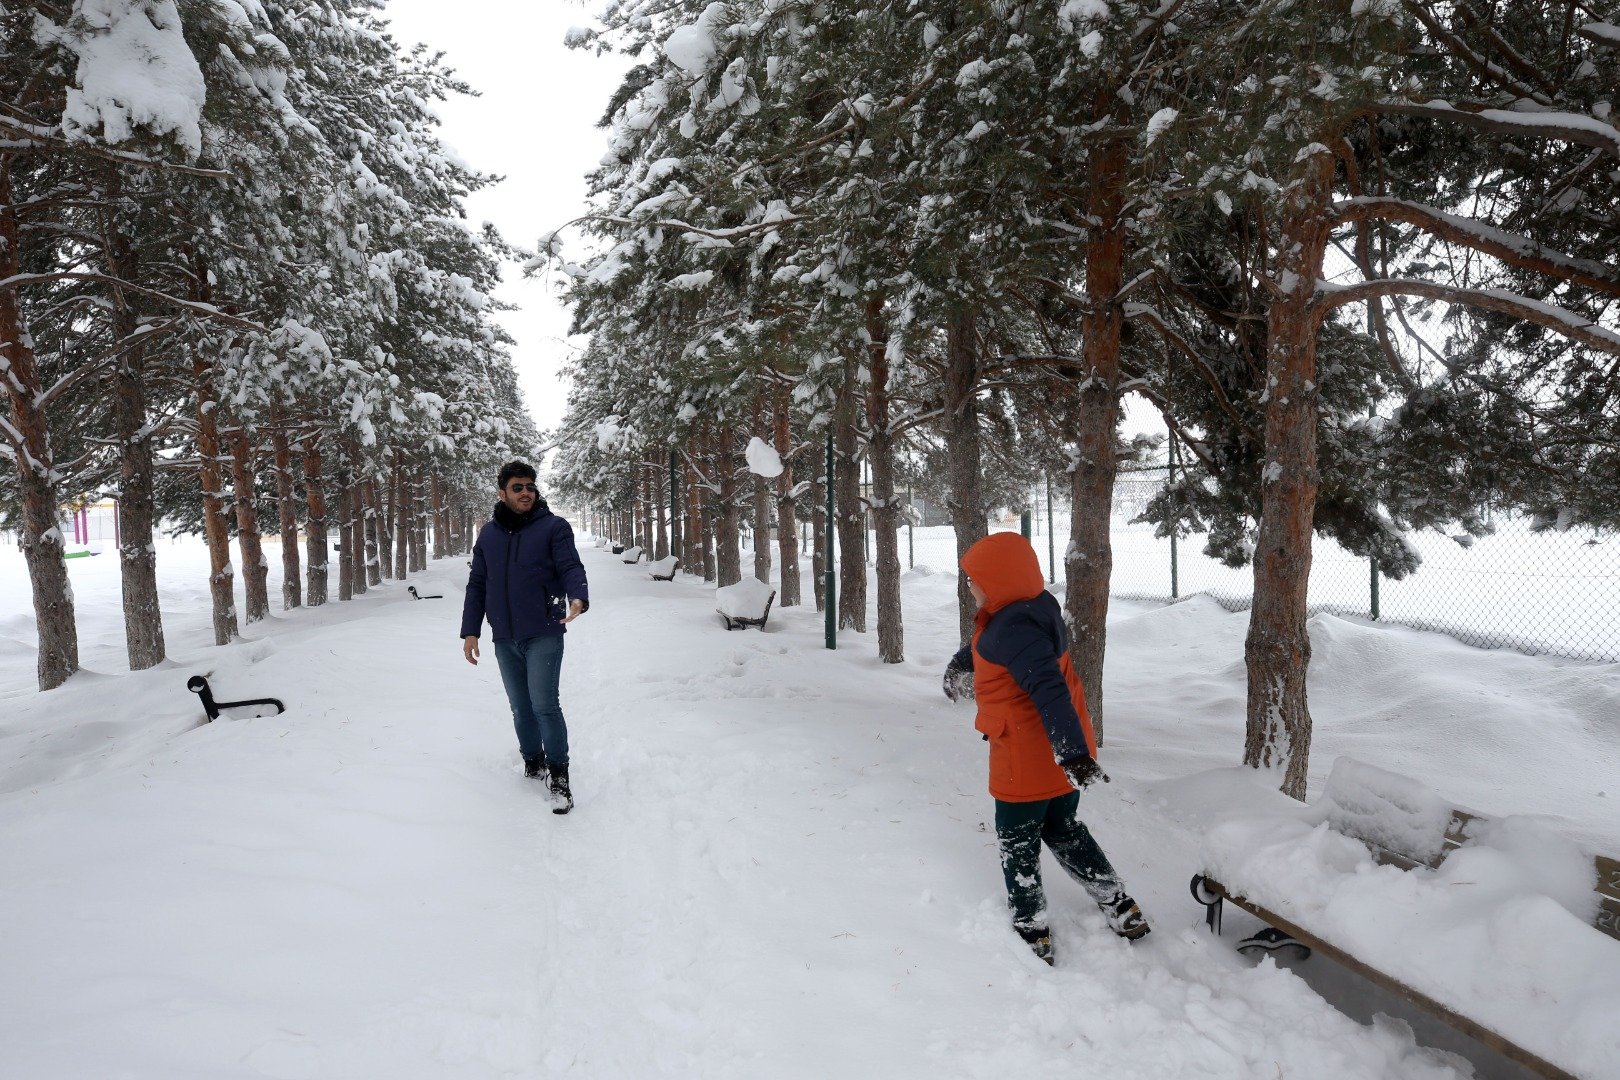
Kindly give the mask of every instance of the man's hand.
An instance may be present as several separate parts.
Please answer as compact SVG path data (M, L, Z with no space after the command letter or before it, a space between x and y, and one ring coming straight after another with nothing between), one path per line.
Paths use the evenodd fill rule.
M1062 768L1076 790L1083 790L1096 782L1111 783L1110 779L1093 758L1088 755L1084 755L1063 763Z
M563 619L563 626L571 622L585 612L586 608L584 601L578 599L570 600L568 612L567 616Z
M476 666L479 661L479 638L475 636L468 636L463 639L463 646L464 656L468 663Z

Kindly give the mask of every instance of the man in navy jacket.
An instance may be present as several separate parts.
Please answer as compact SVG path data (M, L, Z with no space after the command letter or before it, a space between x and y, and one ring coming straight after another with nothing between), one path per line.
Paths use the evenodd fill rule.
M478 664L480 627L487 616L527 775L547 779L556 803L554 813L567 813L573 804L569 782L567 730L558 695L565 627L589 607L587 579L568 522L551 512L538 492L535 469L517 460L501 467L494 518L483 526L474 547L461 626L465 659Z

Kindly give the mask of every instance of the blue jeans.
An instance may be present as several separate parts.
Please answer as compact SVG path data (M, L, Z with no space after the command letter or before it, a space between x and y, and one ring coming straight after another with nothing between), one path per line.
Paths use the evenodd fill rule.
M514 726L524 758L543 758L549 765L566 765L569 761L567 730L559 698L560 669L564 650L563 635L543 635L520 639L493 642L495 653L512 711Z

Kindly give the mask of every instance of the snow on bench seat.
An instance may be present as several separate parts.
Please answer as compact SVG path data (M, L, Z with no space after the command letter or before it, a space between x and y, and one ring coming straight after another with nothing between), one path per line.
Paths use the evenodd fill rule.
M643 550L640 546L633 546L622 550L622 561L627 564L639 563Z
M672 580L680 561L677 556L671 555L662 559L649 563L647 567L653 580Z
M716 589L717 611L725 621L727 630L756 626L763 628L777 592L769 585L755 578L745 577L736 583Z
M1600 914L1594 859L1571 841L1526 817L1487 819L1463 812L1464 828L1453 829L1453 810L1419 782L1341 758L1318 802L1300 814L1235 819L1215 826L1205 837L1205 872L1227 896L1264 918L1271 914L1312 938L1456 1013L1441 1017L1470 1031L1469 1021L1550 1065L1542 1075L1620 1080L1620 943L1593 926ZM1400 856L1390 861L1374 857L1380 849Z

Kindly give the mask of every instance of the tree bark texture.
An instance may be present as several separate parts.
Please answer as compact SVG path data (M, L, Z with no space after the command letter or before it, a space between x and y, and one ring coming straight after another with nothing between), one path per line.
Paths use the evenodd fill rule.
M721 588L741 580L741 559L739 530L740 514L735 469L725 451L729 441L724 434L710 436L711 464L718 485L717 510L714 520L717 583Z
M674 527L668 516L668 499L665 491L667 470L663 463L655 461L647 467L651 470L652 494L655 510L654 532L655 540L651 558L655 560L662 560L670 554L669 530Z
M396 452L393 471L393 484L395 495L395 536L396 548L394 564L394 576L396 580L406 580L409 571L412 521L409 486L401 456Z
M972 545L989 534L982 487L980 434L977 405L977 335L975 314L961 310L946 320L947 362L945 377L945 415L942 434L947 447L947 467L950 493L948 502L956 540L958 561ZM959 633L963 645L972 639L976 606L963 574L958 570Z
M112 323L114 340L124 349L113 367L113 410L118 439L120 481L118 501L120 570L127 654L131 670L144 670L161 662L166 654L156 574L154 475L154 459L147 427L148 411L145 388L145 348L134 340L139 323L124 291L114 287ZM135 259L123 234L110 228L107 243L111 271L116 278L133 279Z
M774 444L783 464L783 471L776 481L779 559L780 564L778 604L783 607L795 607L801 605L801 588L799 558L799 530L796 502L793 494L794 482L791 461L791 432L785 391L780 391L773 397Z
M860 492L859 439L857 419L860 406L857 375L858 353L846 351L844 357L844 384L835 413L834 443L837 474L835 481L837 542L839 566L838 627L864 633L867 628L866 509Z
M300 557L298 545L297 510L290 441L284 427L276 423L271 432L272 453L277 489L278 520L283 568L282 585L284 611L300 607L302 602Z
M771 493L769 480L750 471L752 491L753 571L756 579L763 583L770 584L772 565L771 538ZM756 389L753 401L752 428L751 435L761 435L765 432L764 396L762 391Z
M263 620L270 613L267 585L268 567L263 550L256 509L253 449L247 430L239 425L231 437L231 459L238 544L242 564L241 571L245 594L245 622L250 623Z
M1307 601L1314 508L1318 490L1316 342L1320 316L1313 299L1331 229L1329 215L1334 167L1334 157L1324 150L1299 165L1283 214L1277 276L1283 288L1268 310L1266 449L1262 478L1261 517L1256 541L1253 603L1245 646L1248 679L1245 765L1281 771L1281 791L1297 799L1304 800L1312 728L1307 699L1307 674L1311 650L1307 624Z
M1123 284L1126 229L1123 215L1128 143L1110 139L1092 150L1088 163L1088 199L1089 238L1086 249L1086 294L1092 305L1082 317L1082 368L1078 396L1076 439L1078 455L1072 478L1071 539L1064 556L1071 660L1082 688L1098 744L1104 741L1103 672L1112 559L1111 542L1112 501L1117 472L1116 439L1120 407L1120 350L1123 316L1118 294Z
M351 499L352 487L346 475L340 474L336 480L337 488L336 509L338 517L338 539L339 559L338 594L339 602L353 599L355 572L353 514Z
M871 298L866 306L866 327L869 344L867 410L870 431L868 455L872 473L872 498L876 570L878 653L883 663L904 662L904 633L900 578L902 571L898 550L899 505L895 489L894 439L890 430L889 371L887 331L883 319L881 298Z
M350 535L354 545L354 562L352 587L353 595L362 595L369 591L369 574L368 563L371 553L368 547L366 521L369 509L366 502L366 485L364 480L363 464L357 443L351 442L348 447L348 458L353 471L348 482L348 501L350 525Z
M436 472L430 476L433 528L432 559L444 559L448 554L449 531L446 523L444 488L439 476Z
M429 524L428 501L424 483L418 478L413 478L408 471L405 482L410 486L411 494L412 522L412 531L410 551L410 569L413 573L422 571L426 568Z
M826 484L829 479L824 476L810 486L808 494L812 500L812 586L816 612L826 612L826 531L827 527L826 500Z
M702 511L702 484L697 468L689 459L685 465L686 515L686 525L683 531L687 542L683 559L688 573L704 575L706 580L711 579L705 569L705 547ZM688 452L695 453L695 445Z
M50 690L62 684L79 669L76 618L65 557L65 545L58 518L60 495L53 474L53 461L44 409L39 404L42 389L31 337L17 288L0 287L0 374L9 404L22 513L21 544L28 569L38 638L37 679L40 690ZM0 280L21 273L20 229L11 184L12 156L0 154Z
M380 502L379 489L374 476L368 472L362 487L366 508L365 523L366 578L368 587L380 586L382 579L382 524L383 512Z
M238 622L234 599L235 570L231 561L222 451L217 422L217 407L211 365L202 358L200 351L193 350L193 377L197 408L197 442L200 465L199 474L203 505L204 534L210 557L210 590L216 646L227 644L238 635ZM205 270L197 279L207 281Z
M304 438L302 457L306 511L305 528L306 560L306 604L311 607L323 606L328 600L329 572L329 547L327 507L319 436L312 433Z

